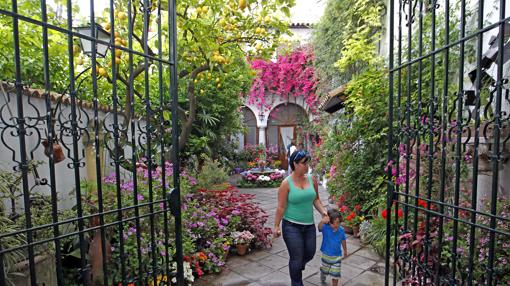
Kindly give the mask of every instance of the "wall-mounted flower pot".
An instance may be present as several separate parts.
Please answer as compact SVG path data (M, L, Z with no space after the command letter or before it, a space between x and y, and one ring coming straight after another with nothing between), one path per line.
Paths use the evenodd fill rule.
M53 154L54 162L57 163L63 161L65 158L64 152L62 148L59 144L58 141L54 140L52 146L50 146L50 143L48 139L43 139L41 142L44 148L44 154L49 157L50 157L52 148L53 150Z

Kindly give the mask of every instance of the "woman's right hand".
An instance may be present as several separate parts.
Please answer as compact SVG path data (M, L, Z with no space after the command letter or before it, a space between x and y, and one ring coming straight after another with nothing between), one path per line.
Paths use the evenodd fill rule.
M281 236L281 231L280 226L275 226L273 232L274 239L275 238L277 238Z

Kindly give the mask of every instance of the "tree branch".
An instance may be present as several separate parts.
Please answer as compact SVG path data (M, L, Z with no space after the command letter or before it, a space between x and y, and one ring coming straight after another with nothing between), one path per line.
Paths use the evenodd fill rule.
M198 74L209 69L209 65L205 64L197 68L191 72L187 90L187 94L189 98L189 114L183 124L179 138L179 150L182 151L185 146L189 136L191 133L194 120L195 122L197 103L196 105L195 87L194 80Z

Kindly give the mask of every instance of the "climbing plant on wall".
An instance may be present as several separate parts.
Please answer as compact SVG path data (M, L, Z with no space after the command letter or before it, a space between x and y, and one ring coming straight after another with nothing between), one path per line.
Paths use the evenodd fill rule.
M303 97L306 103L312 112L316 111L316 106L318 102L318 98L316 93L317 81L313 64L314 56L310 49L304 48L300 48L287 55L280 55L276 62L261 60L259 59L252 61L252 68L258 72L248 95L248 103L257 106L261 109L269 109L275 99L275 96L285 100L291 97Z

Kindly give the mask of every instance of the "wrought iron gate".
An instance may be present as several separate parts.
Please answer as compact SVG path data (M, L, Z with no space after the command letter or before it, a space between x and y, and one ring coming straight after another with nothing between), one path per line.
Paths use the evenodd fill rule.
M484 1L449 0L437 1L390 1L389 50L390 84L389 115L391 124L389 138L387 219L385 284L401 282L405 285L508 285L510 281L510 211L509 155L510 149L510 99L509 95L510 25L508 0Z
M73 6L71 1L13 0L0 4L0 21L10 24L2 27L10 35L3 40L12 42L11 48L0 52L2 64L8 72L0 75L0 136L0 192L3 202L0 209L0 285L184 285L180 210L176 54L176 1L143 0L139 1L81 1L82 7ZM102 14L93 6L109 3ZM75 12L80 9L91 14L84 16Z

